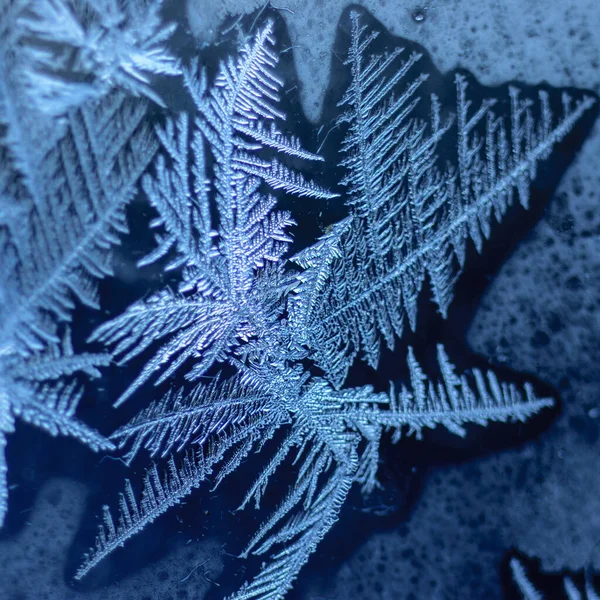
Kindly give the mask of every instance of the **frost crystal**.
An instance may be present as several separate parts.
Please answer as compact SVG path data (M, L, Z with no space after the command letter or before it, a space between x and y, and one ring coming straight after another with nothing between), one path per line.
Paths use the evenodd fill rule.
M110 249L127 230L125 207L136 192L136 184L158 149L158 141L146 121L146 102L128 97L113 85L121 83L130 91L144 91L138 73L128 67L128 74L138 80L134 89L116 77L91 92L90 81L62 80L66 63L54 59L51 49L70 44L93 45L102 54L100 29L86 34L76 23L70 8L60 0L47 0L37 3L7 1L0 5L0 251L2 258L0 276L0 525L8 507L7 467L4 453L6 435L13 432L16 417L51 433L72 436L94 450L111 450L114 444L79 421L73 416L83 394L82 379L101 376L98 368L111 362L108 354L77 354L72 347L69 323L77 302L92 308L98 308L96 281L112 273ZM135 50L146 71L155 70L165 56L154 46L166 36L164 30ZM121 41L133 52L137 42L124 33L114 37L113 51ZM158 62L141 60L144 52L150 52ZM83 1L76 6L83 12L91 8ZM117 10L118 4L110 1L103 7ZM61 76L40 69L53 66ZM160 23L155 19L146 24L153 29ZM117 15L107 9L101 19ZM34 33L42 45L32 46ZM35 106L30 105L30 93L35 93Z
M561 116L552 115L548 93L541 91L536 106L516 88L509 88L510 120L494 112L496 100L469 101L467 77L456 75L456 116L444 115L436 95L429 97L430 116L424 119L420 111L427 74L418 70L421 55L396 49L384 55L370 52L375 39L354 12L347 63L352 78L340 105L339 128L346 132L342 145L343 199L301 174L302 164L324 159L303 148L299 140L284 132L273 24L268 22L252 37L241 37L238 55L223 61L213 82L197 63L184 71L184 81L199 113L194 120L182 113L156 129L163 149L142 187L158 215L154 221L156 248L139 266L165 259L166 269L182 274L177 290L166 287L138 301L92 333L91 341L103 343L121 365L141 356L150 357L116 403L122 403L150 382L159 385L181 373L189 383L174 386L111 436L131 461L143 450L167 464L164 476L154 462L145 475L141 500L128 480L116 516L106 506L98 537L77 573L78 578L209 478L214 486L235 473L250 453L261 453L262 467L239 507L265 504L265 491L280 468L296 474L280 504L272 509L241 555L264 555L262 570L234 594L235 599L282 598L337 517L353 483L367 493L377 485L380 442L388 432L394 441L440 425L462 437L469 422L485 426L491 421L524 420L553 402L536 396L532 386L502 382L492 371L458 374L442 345L437 345L437 376L427 376L410 346L405 351L410 381L385 391L346 385L347 376L358 355L376 368L383 343L392 349L403 333L404 322L417 327L417 300L427 278L442 316L446 316L471 240L478 251L517 198L526 209L536 169L594 102L593 97L564 98ZM292 214L277 209L277 196L286 195L344 202L349 216L329 227L317 241L290 257ZM455 161L441 162L440 146L456 139Z

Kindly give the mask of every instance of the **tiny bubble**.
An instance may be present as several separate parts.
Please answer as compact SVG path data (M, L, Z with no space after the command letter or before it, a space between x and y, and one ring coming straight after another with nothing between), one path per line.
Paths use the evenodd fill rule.
M507 354L502 352L498 352L496 355L496 360L501 363L507 363L509 358Z
M588 412L588 416L592 419L597 419L600 415L600 409L599 409L595 407L593 408L591 408Z
M413 11L412 16L413 20L418 23L420 23L424 21L426 16L426 9L420 8L418 8Z

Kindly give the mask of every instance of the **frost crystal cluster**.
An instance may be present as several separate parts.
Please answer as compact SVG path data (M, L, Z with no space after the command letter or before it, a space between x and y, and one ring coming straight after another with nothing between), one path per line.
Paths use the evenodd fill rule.
M466 425L525 419L553 402L536 394L532 386L503 382L492 371L458 374L441 343L437 347L437 374L426 375L411 347L404 349L408 380L380 391L371 386L353 387L346 382L358 358L376 370L382 350L396 347L406 326L416 330L418 302L426 279L441 314L445 317L471 245L478 251L514 203L528 208L529 190L537 169L594 103L593 97L563 95L561 115L554 115L547 91L533 101L511 86L506 102L510 115L496 112L504 100L470 101L467 76L455 75L455 114L446 113L435 94L426 95L422 55L397 49L378 54L375 38L354 11L346 63L351 79L341 101L336 126L343 134L337 165L345 173L335 190L305 174L325 158L307 149L286 127L273 21L239 37L238 53L224 60L213 77L196 61L182 69L183 80L196 112L167 116L150 132L141 95L160 102L150 85L150 75L177 74L178 66L163 47L173 28L161 25L157 5L141 2L148 17L141 19L133 2L107 1L105 11L91 5L48 0L23 10L15 27L0 32L21 31L24 71L6 51L0 58L0 116L4 129L0 175L0 220L3 249L0 372L0 431L11 432L15 415L55 432L71 434L95 449L117 445L129 463L144 451L154 460L144 478L141 499L128 480L115 513L106 506L97 539L77 573L77 579L203 483L216 487L252 454L261 456L261 467L240 500L240 507L267 505L268 515L241 554L265 557L259 572L231 598L283 598L324 535L331 529L354 483L367 495L377 484L380 443L387 434L394 441L440 425L463 437ZM138 263L177 274L178 285L148 292L121 313L99 325L87 340L106 353L84 354L72 351L68 324L75 301L97 306L95 280L110 274L110 249L127 231L125 209L141 176L141 190L154 209L155 249ZM156 399L106 440L72 419L83 375L95 376L108 361L141 366L116 402L117 406L141 392ZM328 227L312 244L292 253L294 214L277 207L282 197L343 205L348 216ZM17 89L24 95L36 90L40 110L60 133L46 144L33 144L31 129L22 127L22 106L8 91ZM265 497L279 491L272 477L283 470L295 476L275 507Z
M0 4L0 484L0 525L8 507L7 467L4 452L7 435L13 432L16 417L51 433L72 436L94 450L111 450L114 444L76 419L74 414L83 393L83 379L101 376L98 367L109 364L110 355L74 353L69 325L76 302L98 309L96 280L111 274L111 248L128 229L124 209L136 192L136 183L155 155L159 143L146 121L146 102L126 95L124 91L143 93L145 72L166 72L161 66L175 64L160 43L171 31L150 18L137 33L147 41L128 56L124 35L103 47L104 36L126 18L124 10L149 10L156 18L159 6L132 1L122 5L116 1L67 3L60 0L3 0ZM100 80L79 77L81 69L93 70ZM138 62L140 71L133 71L128 61ZM128 85L125 73L136 80ZM121 64L110 53L118 52Z
M538 165L593 103L591 97L572 101L565 94L560 119L553 117L546 92L539 93L539 119L533 117L532 102L510 88L510 122L495 114L493 99L474 107L467 95L467 78L456 75L456 115L443 116L439 100L432 94L429 120L415 116L426 74L418 72L420 56L397 49L385 55L369 52L375 38L353 13L351 43L347 58L352 77L341 103L338 125L347 131L342 145L343 196L334 200L345 203L349 216L332 226L314 244L289 257L291 214L277 209L276 192L332 200L336 195L300 174L302 162L323 160L284 132L284 115L278 108L282 88L272 23L268 22L253 36L241 40L238 55L222 63L214 82L196 64L184 71L185 84L198 110L195 119L181 113L156 130L163 149L142 185L158 216L155 220L157 248L141 265L169 256L168 267L182 272L178 290L165 288L139 301L95 331L90 340L102 342L122 365L147 351L149 358L117 403L121 403L150 381L159 386L180 371L193 386L173 387L111 436L131 461L143 449L168 467L162 476L155 462L146 474L141 502L128 481L115 518L107 507L97 541L77 573L78 578L208 478L213 486L232 475L251 453L261 453L263 466L239 505L260 505L277 469L294 469L296 479L242 552L268 557L259 573L233 596L238 599L283 597L316 546L333 525L353 483L367 493L377 485L380 440L389 431L394 440L439 424L462 436L465 424L524 419L553 402L536 396L530 384L521 389L473 368L470 376L457 374L442 345L438 346L439 380L427 378L410 346L405 353L411 381L385 392L344 386L350 367L358 355L376 369L382 345L394 348L406 322L416 328L418 298L426 277L443 316L451 302L454 283L465 261L469 239L479 251L493 226L516 200L527 208L529 186ZM458 141L456 164L443 165L436 150L452 129ZM209 384L201 380L218 363L233 366L234 375L217 374Z

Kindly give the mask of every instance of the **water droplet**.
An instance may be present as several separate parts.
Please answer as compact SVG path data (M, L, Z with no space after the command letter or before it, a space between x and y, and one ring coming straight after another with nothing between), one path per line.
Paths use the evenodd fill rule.
M422 8L417 8L412 12L412 17L415 22L420 23L424 21L426 16L426 9Z

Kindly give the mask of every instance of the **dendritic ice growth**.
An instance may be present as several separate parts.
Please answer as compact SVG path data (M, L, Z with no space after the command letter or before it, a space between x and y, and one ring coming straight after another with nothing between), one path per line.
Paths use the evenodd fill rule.
M113 1L68 3L57 0L26 2L8 0L0 3L0 255L0 443L0 526L8 508L7 466L5 456L6 436L13 432L16 418L41 428L53 435L69 435L96 451L114 449L113 443L74 417L86 379L100 377L99 367L109 365L108 353L80 354L73 349L70 323L76 304L98 308L97 280L112 274L111 249L128 230L124 208L135 194L137 181L154 157L159 143L146 119L146 102L122 92L144 92L142 71L120 65L137 82L133 86L114 74L94 72L103 81L79 80L74 72L81 68L92 68L90 52L93 45L96 69L102 61L117 66L102 43L109 21L124 18L123 5ZM143 72L167 72L168 54L159 45L171 33L155 20L146 24L151 30L146 44L137 47L131 31L112 36L111 51L127 46ZM77 45L77 50L66 48L69 43ZM137 2L128 2L131 11Z
M239 506L265 504L265 491L279 468L295 472L294 482L241 554L265 556L262 569L231 598L283 598L312 552L333 525L352 485L358 484L366 494L377 485L380 441L388 432L394 441L441 424L457 435L465 435L465 424L526 419L553 402L537 396L531 385L519 386L501 381L492 371L458 375L443 346L437 345L437 377L426 376L410 346L405 349L410 380L383 393L370 386L346 387L347 374L358 356L376 369L383 344L392 349L402 335L405 323L417 328L417 301L427 278L442 316L446 316L471 241L478 252L515 201L528 208L529 188L538 167L596 101L590 96L562 97L562 115L553 115L548 92L542 90L536 103L511 86L508 117L493 112L498 100L488 99L477 105L468 98L468 78L456 74L456 116L444 114L438 97L422 93L427 74L419 70L420 54L396 49L380 55L373 48L377 33L368 31L357 12L351 15L351 38L346 63L352 75L336 123L346 133L340 151L344 175L341 197L303 175L298 165L324 160L282 129L285 116L279 107L283 82L277 73L278 58L273 22L267 21L254 35L240 35L238 54L223 61L213 82L197 62L183 70L184 83L198 111L193 119L184 112L156 128L163 149L142 186L155 211L156 250L140 262L140 267L169 257L166 270L181 273L177 290L166 287L132 304L122 314L102 324L89 339L104 344L120 364L150 357L116 403L182 373L186 382L167 391L111 436L131 462L143 449L156 461L147 471L140 501L128 480L116 514L106 506L97 539L77 573L77 579L208 479L213 486L233 475L252 452L263 456L263 465ZM329 227L317 241L290 257L292 214L278 209L276 194L344 202L349 216ZM439 146L456 138L455 159L439 156ZM419 110L426 101L430 107L428 119Z
M23 71L22 78L23 90L42 112L49 115L59 115L92 99L101 97L117 87L134 96L144 96L161 105L162 101L150 85L151 77L158 75L176 75L180 72L178 63L164 46L176 28L174 23L164 24L160 12L164 0L43 0L27 1L11 0L4 4L16 18L19 37Z
M544 600L545 596L536 588L530 580L522 563L518 558L515 557L510 560L510 568L513 580L515 584L522 596L523 600ZM562 581L563 585L564 597L567 600L600 600L600 595L586 575L583 590L575 583L571 577L565 576Z

